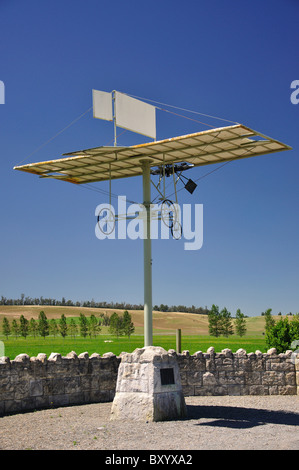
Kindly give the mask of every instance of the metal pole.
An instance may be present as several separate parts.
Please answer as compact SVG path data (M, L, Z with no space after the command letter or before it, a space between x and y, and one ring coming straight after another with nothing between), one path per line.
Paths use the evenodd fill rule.
M151 247L151 234L150 227L151 223L150 214L151 192L150 171L150 162L146 160L143 164L143 203L146 209L146 216L144 219L144 242L143 240L144 248L144 346L153 346L152 308L152 270Z
M111 163L109 163L109 204L111 208Z
M115 91L114 89L112 93L113 99L113 113L114 131L114 145L116 148L117 144L117 137L116 120L116 110L115 101L116 103L115 95Z

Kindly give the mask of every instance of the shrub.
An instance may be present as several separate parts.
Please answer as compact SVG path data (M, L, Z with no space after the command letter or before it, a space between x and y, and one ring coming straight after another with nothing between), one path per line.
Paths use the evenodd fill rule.
M282 318L271 327L266 330L266 343L268 348L276 348L277 353L282 353L291 348L291 343L296 340L299 340L299 315L297 314L289 321L288 317Z

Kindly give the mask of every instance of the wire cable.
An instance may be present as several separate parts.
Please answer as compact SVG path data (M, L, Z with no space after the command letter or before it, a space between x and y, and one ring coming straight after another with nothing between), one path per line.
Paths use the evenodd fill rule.
M238 124L239 123L230 120L207 114L168 104L146 98L142 98L138 96L125 93L128 96L139 99L147 101L171 108L186 112L211 118L234 124ZM93 105L86 110L86 111L81 114L53 136L37 148L29 155L17 164L19 165L36 153L48 144L78 121L89 112L93 109ZM114 198L118 198L120 196L113 193L97 187L91 185L91 183L88 183L79 185L79 187L97 192L105 195L109 195ZM193 118L172 111L156 106L156 108L160 110L201 124L212 128L216 127L211 125ZM194 181L198 181L204 178L217 171L229 163L234 160L230 160L221 165L215 169L209 172ZM127 199L126 200L130 203L135 204L139 204L134 201ZM125 130L119 134L119 136L128 131ZM107 146L115 139L113 139L105 146ZM172 193L167 197L171 196L176 193ZM178 192L185 188L183 188L176 191Z
M215 119L220 120L234 124L240 124L237 122L222 118L207 114L201 113L197 111L190 110L185 108L182 108L177 106L171 105L146 98L142 98L134 95L128 94L126 95L139 99L148 101L159 104L160 105L169 107L174 108L179 110L196 114ZM183 117L187 117L185 116L180 116ZM161 110L165 111L164 109Z
M100 188L94 186L90 183L85 183L87 184L81 184L77 186L80 188L82 188L91 190L102 194L107 196L111 195L111 197L116 198L120 197L120 196L116 194ZM126 200L128 203L135 204L139 204L137 202L126 198Z
M29 155L26 157L21 161L17 164L19 165L29 158L52 141L58 136L78 121L85 115L94 107L92 106L89 108L83 113L72 121L66 126L57 133L36 149Z
M213 128L216 126L211 125L195 119L193 119L189 117L176 113L172 111L161 108L158 108L162 111L175 115L179 117L182 117L189 120L202 124L209 127Z
M201 180L213 173L219 170L228 164L236 160L234 158L230 160L225 162L218 167L212 170L198 178L193 181L195 182L199 181ZM170 198L175 192L174 192L167 196L167 198ZM184 187L179 189L176 192L178 192L184 189ZM243 151L245 152L249 149L247 149Z

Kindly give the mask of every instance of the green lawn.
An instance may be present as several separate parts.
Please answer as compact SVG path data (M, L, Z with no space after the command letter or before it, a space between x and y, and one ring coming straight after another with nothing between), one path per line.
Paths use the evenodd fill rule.
M40 337L15 338L11 337L7 339L0 335L0 339L4 344L4 354L12 360L19 354L25 353L31 356L37 356L38 353L44 353L48 356L53 352L59 353L64 356L71 351L75 351L78 355L83 352L88 352L90 355L95 352L101 355L107 352L112 352L117 355L123 352L131 352L144 346L144 342L143 335L132 335L130 339L127 337L121 337L117 338L113 336L105 334L101 334L94 338L83 338L77 335L75 338L67 337L64 340L61 336L51 337L49 336L44 339ZM249 353L258 350L266 353L266 347L264 338L260 336L246 336L241 338L234 335L228 338L222 337L217 338L206 335L182 335L182 350L189 350L191 355L200 350L204 352L211 346L215 347L216 352L220 352L223 348L228 348L235 352L240 348L244 349ZM153 342L155 346L161 346L167 350L176 348L176 339L175 334L154 334Z

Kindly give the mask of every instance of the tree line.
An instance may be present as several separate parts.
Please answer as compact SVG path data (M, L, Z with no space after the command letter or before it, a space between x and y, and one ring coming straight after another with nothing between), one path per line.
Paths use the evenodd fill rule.
M60 300L53 298L36 297L34 298L21 294L20 298L16 299L7 298L2 295L0 299L0 305L30 305L53 306L66 306L109 309L126 310L143 310L144 306L143 304L133 304L122 302L109 302L103 301L97 302L94 300L76 301L68 300L64 297ZM200 307L180 305L174 306L169 306L165 304L158 305L154 305L153 310L165 312L182 312L200 314L208 314L209 310L207 307Z
M50 335L55 337L60 335L64 338L68 336L74 337L78 335L85 337L95 338L101 331L103 326L108 326L109 333L118 337L122 335L131 336L135 329L131 316L128 311L124 311L123 315L120 315L115 312L110 316L101 312L98 318L93 314L88 317L80 313L77 323L73 317L68 323L64 314L61 315L60 319L48 319L44 311L40 311L37 321L34 317L29 320L24 317L24 315L20 315L19 321L15 318L10 321L4 316L2 322L2 333L8 340L8 336L21 337L25 338L30 335L34 337L39 336L45 338Z
M209 330L209 334L216 337L223 336L228 337L235 333L240 336L244 336L247 332L246 321L246 316L242 313L240 309L237 309L233 325L233 319L231 314L225 306L221 311L218 306L213 304L209 312L208 316Z
M265 334L266 344L268 348L276 348L278 353L283 352L288 349L291 349L291 343L294 341L298 341L298 350L299 348L299 313L293 315L290 311L285 318L280 319L276 322L272 315L272 309L268 309L260 315L265 317ZM240 336L244 336L247 332L246 321L246 317L238 308L234 318L232 318L231 313L224 307L221 311L218 306L213 304L208 314L209 328L209 334L212 336L224 336L228 337L235 333ZM280 311L277 316L283 316ZM290 320L287 318L289 317L293 318Z
M95 299L82 301L73 301L64 297L60 300L53 298L36 297L32 298L22 293L19 299L6 298L5 296L1 295L0 301L0 305L25 305L58 306L66 306L108 309L125 310L143 310L144 306L143 304L132 304L124 302L108 302L104 301L96 302ZM162 304L158 305L153 305L153 311L170 312L179 312L209 315L210 310L207 306L203 307L176 305L169 306L166 304ZM294 313L290 312L285 315L292 316ZM277 315L283 315L280 311ZM262 312L262 317L266 312Z

